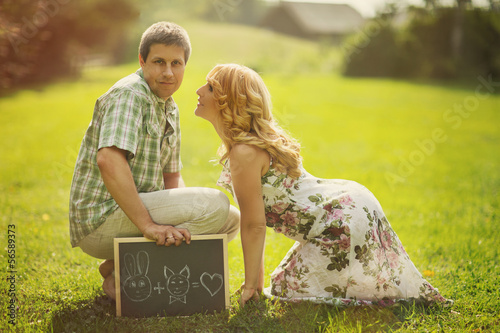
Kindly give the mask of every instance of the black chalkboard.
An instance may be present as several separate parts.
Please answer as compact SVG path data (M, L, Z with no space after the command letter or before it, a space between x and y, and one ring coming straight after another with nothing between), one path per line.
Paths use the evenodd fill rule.
M179 246L157 246L155 242L142 237L126 238L115 238L114 243L116 294L116 302L117 316L145 317L152 316L184 316L196 313L209 313L223 310L229 307L229 288L227 258L227 235L208 235L192 236L192 240L189 245L184 242Z

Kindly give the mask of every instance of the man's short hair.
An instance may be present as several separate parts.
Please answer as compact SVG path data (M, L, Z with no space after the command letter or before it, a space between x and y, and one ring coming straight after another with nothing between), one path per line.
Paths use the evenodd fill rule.
M185 62L186 64L191 53L191 46L189 37L186 31L180 26L171 22L158 22L149 27L143 34L141 40L139 47L139 53L145 62L150 52L151 45L156 44L163 44L167 46L175 45L184 49Z

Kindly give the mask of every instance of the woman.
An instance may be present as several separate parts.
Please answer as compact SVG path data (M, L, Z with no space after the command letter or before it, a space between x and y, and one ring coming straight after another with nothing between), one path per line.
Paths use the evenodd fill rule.
M245 281L241 291L240 305L257 298L262 290L266 296L293 301L306 300L337 305L364 304L390 305L397 301L421 301L427 304L446 301L421 275L410 260L397 236L389 224L377 199L364 187L352 181L319 179L306 172L302 167L299 144L277 126L272 117L270 95L264 83L258 74L243 65L217 65L207 76L207 83L198 90L199 99L195 114L211 122L222 141L220 162L224 167L218 183L232 193L240 208L241 214L241 234L245 271ZM296 242L271 276L271 287L264 289L263 271L266 225Z

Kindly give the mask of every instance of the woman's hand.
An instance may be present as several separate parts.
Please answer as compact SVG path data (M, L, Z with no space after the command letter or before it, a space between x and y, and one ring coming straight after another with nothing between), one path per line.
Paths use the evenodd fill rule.
M240 290L241 294L240 295L239 303L242 308L245 304L250 301L258 301L260 297L259 296L259 292L254 288L247 288L243 285Z

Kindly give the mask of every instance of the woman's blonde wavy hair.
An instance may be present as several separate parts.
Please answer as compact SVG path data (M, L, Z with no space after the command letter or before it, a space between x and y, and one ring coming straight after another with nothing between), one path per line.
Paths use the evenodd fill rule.
M219 133L222 137L222 144L219 152L221 165L227 159L233 146L239 143L256 146L265 150L271 155L274 168L281 172L285 172L290 176L296 178L300 176L299 166L301 162L300 145L280 127L274 121L271 110L272 106L269 92L262 79L256 72L245 66L234 64L225 64L214 67L207 76L207 82L211 85L219 110L218 125L223 130Z

